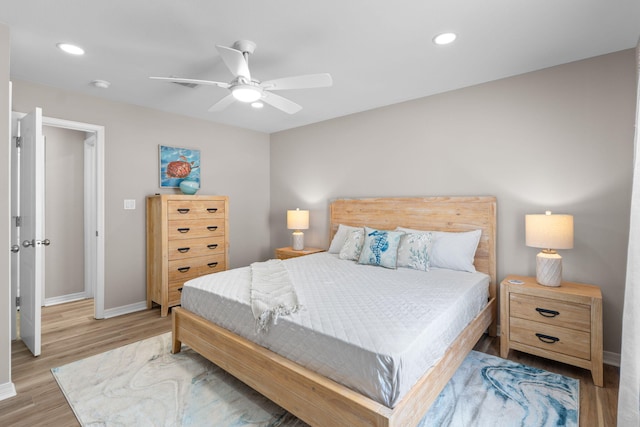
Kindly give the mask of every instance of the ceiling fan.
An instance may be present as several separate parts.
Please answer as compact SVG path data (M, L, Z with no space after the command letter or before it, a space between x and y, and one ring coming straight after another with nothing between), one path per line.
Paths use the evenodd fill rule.
M173 77L150 77L151 79L167 81L177 83L216 86L230 90L231 93L211 106L207 111L212 112L221 111L236 101L251 103L262 101L289 114L295 114L303 108L299 105L288 99L274 93L272 91L326 87L332 86L332 78L330 74L326 73L304 75L275 79L262 82L251 77L247 58L255 51L256 46L254 42L246 40L235 41L232 47L215 45L224 62L234 76L233 80L228 83L215 81Z

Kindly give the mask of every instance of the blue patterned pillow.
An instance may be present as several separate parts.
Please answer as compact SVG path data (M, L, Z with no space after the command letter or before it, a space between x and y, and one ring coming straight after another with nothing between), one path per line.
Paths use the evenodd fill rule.
M379 230L367 227L365 227L365 233L363 247L358 262L361 264L375 265L395 269L397 264L397 255L400 238L405 233L396 231Z
M429 271L430 267L430 256L432 236L432 232L425 232L423 233L409 233L401 237L400 244L398 249L397 266L409 268L424 271Z

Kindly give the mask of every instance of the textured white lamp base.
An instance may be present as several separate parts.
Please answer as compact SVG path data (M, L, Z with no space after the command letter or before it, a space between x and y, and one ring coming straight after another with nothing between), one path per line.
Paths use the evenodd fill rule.
M303 250L304 248L304 236L303 232L299 231L294 231L292 234L292 249L295 250Z
M562 277L562 257L556 253L549 253L541 252L537 254L536 261L536 279L539 284L552 287L558 287L561 285Z

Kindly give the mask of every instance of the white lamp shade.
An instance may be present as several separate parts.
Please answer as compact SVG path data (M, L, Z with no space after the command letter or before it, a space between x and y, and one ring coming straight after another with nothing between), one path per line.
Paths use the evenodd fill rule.
M287 210L287 228L294 230L305 230L309 228L309 210L304 210L297 209L295 210Z
M569 249L573 248L574 231L572 215L556 214L552 214L549 212L545 214L528 214L525 219L526 237L526 246L547 249Z

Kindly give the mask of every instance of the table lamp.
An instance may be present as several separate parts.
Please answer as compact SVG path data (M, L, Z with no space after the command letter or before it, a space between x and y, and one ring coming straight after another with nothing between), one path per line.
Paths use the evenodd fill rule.
M309 228L309 210L300 210L299 208L295 210L287 210L287 228L294 231L292 234L292 250L304 250L304 233L300 230L305 230Z
M525 220L526 246L538 248L543 250L537 254L536 261L536 279L539 284L547 286L559 287L562 281L562 257L555 251L558 249L569 249L573 248L573 215L552 214L549 210L544 214L527 214Z

